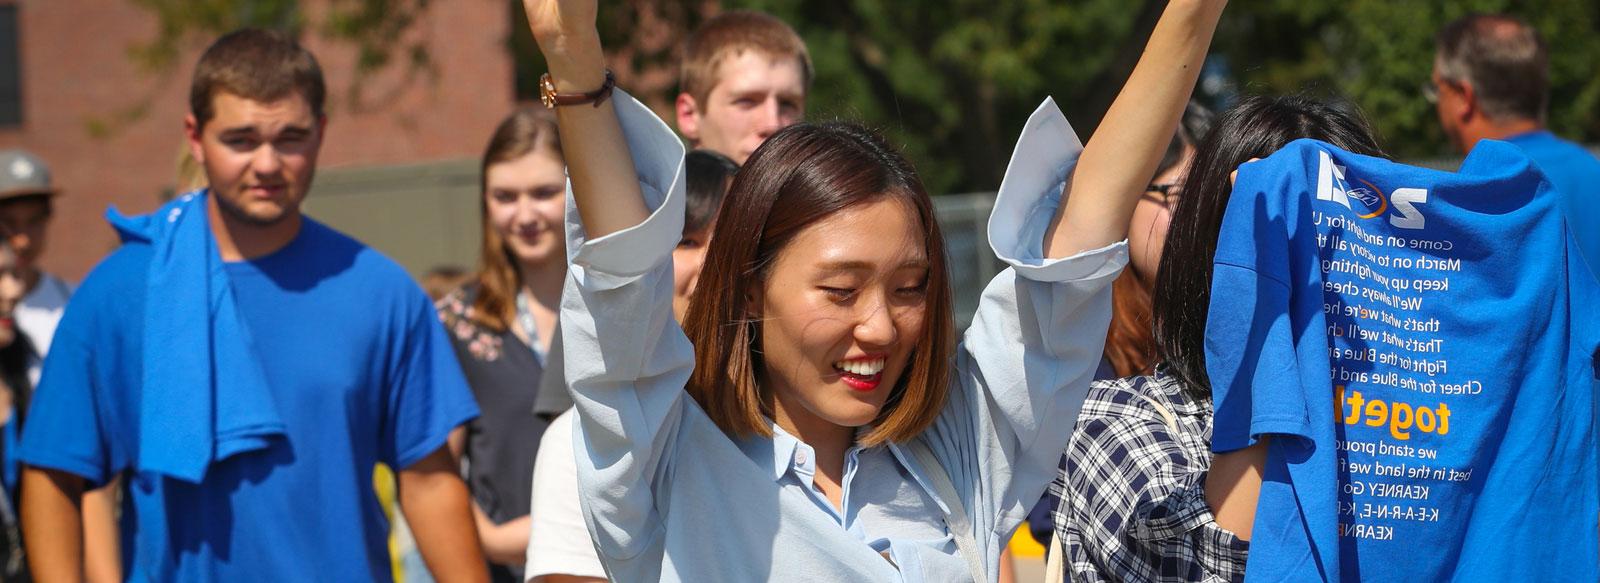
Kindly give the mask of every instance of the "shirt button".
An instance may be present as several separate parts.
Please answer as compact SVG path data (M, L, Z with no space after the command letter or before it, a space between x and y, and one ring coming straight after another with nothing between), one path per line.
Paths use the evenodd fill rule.
M796 451L796 463L803 466L808 463L808 459L807 454L803 451Z

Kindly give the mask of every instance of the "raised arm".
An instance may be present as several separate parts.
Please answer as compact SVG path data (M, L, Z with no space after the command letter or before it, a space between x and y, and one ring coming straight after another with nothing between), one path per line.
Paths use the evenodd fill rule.
M638 224L649 215L640 193L636 172L611 100L597 106L585 105L560 106L556 108L559 132L572 190L588 238L595 239ZM596 24L596 0L523 0L532 33L546 60L557 93L589 93L604 85L606 68Z
M1046 100L1025 124L995 203L988 230L993 251L1008 265L986 288L957 356L955 376L960 385L933 427L922 436L965 495L978 533L1007 532L1023 519L1053 476L1103 352L1104 334L1111 318L1111 282L1126 262L1125 233L1133 207L1172 136L1219 17L1224 0L1170 0L1137 67L1087 148L1083 148L1054 101ZM1004 541L996 539L990 549L996 562ZM1046 217L1039 209L1062 205L1065 209ZM1059 192L1067 198L1065 206L1052 200Z
M641 573L660 567L647 549L662 544L657 492L671 465L676 436L687 395L683 389L695 362L691 345L672 319L671 249L681 239L684 214L683 144L667 125L644 106L620 90L598 107L586 104L557 107L558 122L571 185L566 228L571 266L563 288L560 330L565 378L577 412L574 434L579 490L594 547L619 580L654 579ZM595 24L595 0L524 0L533 33L547 59L557 93L589 93L603 86L603 60Z
M1083 151L1074 176L1066 187L1067 203L1061 206L1045 237L1045 257L1058 258L1101 247L1125 238L1127 226L1138 197L1142 194L1175 130L1196 80L1226 0L1171 0L1160 18L1145 49L1132 74Z

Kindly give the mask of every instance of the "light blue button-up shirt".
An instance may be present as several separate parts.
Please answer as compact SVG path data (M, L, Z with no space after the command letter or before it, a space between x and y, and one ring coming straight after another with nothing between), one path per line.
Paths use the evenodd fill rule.
M949 500L939 500L924 468L900 445L854 448L847 455L842 511L834 508L812 485L816 464L813 448L777 428L773 437L729 438L683 390L695 362L692 347L672 318L671 251L680 237L683 214L683 147L668 127L634 99L618 92L615 105L652 215L636 227L588 241L569 201L567 227L572 265L561 312L565 362L579 417L575 443L584 516L607 572L614 581L751 582L968 581L970 572L942 518ZM934 425L921 435L958 491L991 581L997 575L1000 551L1052 478L1102 352L1111 309L1109 284L1126 262L1125 242L1055 260L1043 259L1042 241L1081 145L1059 109L1048 99L1029 120L1007 173L989 226L991 245L1010 267L990 282L954 359L950 398Z

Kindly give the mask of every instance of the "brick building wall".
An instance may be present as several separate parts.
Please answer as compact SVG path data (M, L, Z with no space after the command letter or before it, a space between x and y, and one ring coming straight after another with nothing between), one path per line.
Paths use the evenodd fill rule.
M156 20L129 0L0 0L0 4L17 7L23 117L20 126L0 128L0 148L24 147L47 161L61 190L44 260L45 269L76 282L117 243L101 216L109 205L128 213L149 213L176 184L176 161L183 145L182 120L187 110L187 89L193 64L205 42L189 48L170 71L157 75L141 72L127 54L129 47L155 37ZM434 4L411 33L427 40L436 74L406 81L402 69L389 70L363 83L361 104L350 103L355 54L348 46L308 38L306 44L320 59L329 83L328 131L320 159L321 173L477 157L494 126L514 105L513 61L505 46L511 20L507 0L455 0ZM143 104L149 104L138 116L120 115ZM317 6L306 9L315 24ZM96 120L110 129L95 132Z

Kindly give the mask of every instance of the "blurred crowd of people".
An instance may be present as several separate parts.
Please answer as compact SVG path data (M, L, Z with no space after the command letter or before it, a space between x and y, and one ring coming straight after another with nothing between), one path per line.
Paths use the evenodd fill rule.
M421 286L383 255L301 213L325 131L323 75L314 56L282 33L247 28L216 39L196 65L184 127L200 183L150 215L110 218L124 243L75 287L40 269L55 191L47 162L19 149L0 153L0 417L3 433L0 581L392 580L397 559L407 581L1013 580L1005 547L1019 526L1051 551L1051 577L1075 581L1175 581L1533 578L1595 579L1600 563L1600 485L1597 473L1595 261L1600 261L1600 160L1546 129L1548 48L1528 24L1510 15L1475 14L1444 26L1425 92L1452 144L1469 157L1457 179L1386 162L1382 142L1353 105L1298 96L1252 95L1216 113L1189 99L1223 2L1171 2L1122 93L1086 146L1048 102L1025 127L989 225L992 248L1010 267L989 285L970 330L954 330L942 238L914 167L878 134L854 124L805 122L814 65L795 30L764 12L729 11L704 22L683 47L673 133L605 72L591 0L528 0L529 20L551 71L542 82L546 106L509 111L483 150L480 195L482 238L476 268L430 272ZM1456 416L1449 446L1476 475L1427 495L1443 537L1385 542L1351 499L1347 427L1398 427L1400 406L1345 405L1360 383L1339 378L1343 309L1322 304L1343 280L1299 237L1325 216L1273 197L1274 188L1352 207L1376 195L1391 226L1407 229L1418 203L1467 216L1448 239L1487 266L1508 253L1544 267L1462 267L1508 285L1431 307L1465 319L1457 334L1486 345L1524 337L1527 365L1508 366L1488 348L1458 356L1502 364L1493 414ZM1433 182L1433 199L1410 200L1395 188L1356 181L1357 172ZM1406 408L1405 428L1445 434L1448 408ZM1279 383L1316 396L1282 423L1272 414L1300 397ZM394 492L380 500L372 471L387 467ZM1470 247L1510 223L1518 240ZM1398 333L1396 343L1440 336L1418 324ZM404 522L407 542L391 547L391 523Z

